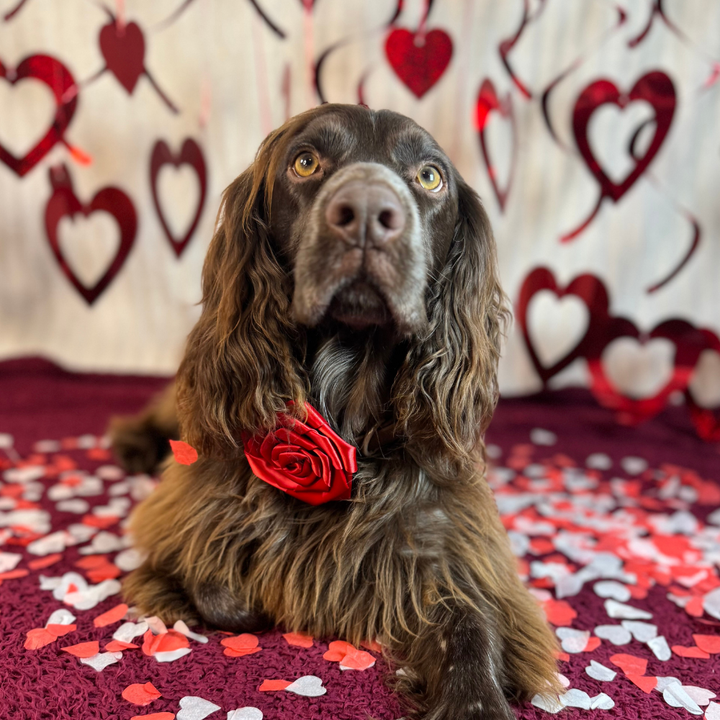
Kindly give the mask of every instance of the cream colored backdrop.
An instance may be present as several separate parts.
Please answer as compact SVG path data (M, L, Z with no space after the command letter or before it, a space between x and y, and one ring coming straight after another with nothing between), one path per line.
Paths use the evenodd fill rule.
M183 0L129 0L122 2L83 0L27 0L11 18L0 22L0 61L9 69L31 54L51 55L69 69L79 87L77 109L63 137L23 178L0 161L0 358L39 353L76 370L172 374L198 310L200 272L222 189L249 164L261 138L291 115L318 103L312 66L332 46L321 67L320 82L326 100L357 103L360 83L366 104L408 114L432 132L483 198L496 230L504 287L514 302L533 267L548 266L561 288L582 273L592 273L608 288L611 315L630 318L640 331L648 331L668 318L682 318L717 335L720 325L720 82L716 82L720 55L720 4L715 0L667 0L640 41L633 44L650 20L653 0L435 0L423 30L443 29L453 41L452 59L438 81L419 99L394 72L384 51L396 0L316 0L312 11L299 0L257 0L257 5L286 36L276 34L249 0L195 0L182 9ZM650 70L670 76L676 97L670 130L646 171L616 203L607 198L588 228L570 243L559 238L582 223L596 203L600 186L577 151L572 112L583 88L604 77L626 94ZM87 204L102 187L117 186L132 200L139 226L129 255L105 291L90 306L64 275L48 243L43 215L52 191L48 168L66 163L78 200ZM207 196L198 227L179 259L165 236L152 200L149 160L156 141L164 140L175 154L187 137L198 142L207 164ZM32 78L12 83L0 80L0 143L16 157L24 155L50 126L56 107L48 85ZM608 376L620 391L635 397L655 395L673 373L674 344L670 341L622 338L601 352ZM544 290L528 306L528 330L539 361L548 367L573 348L593 321L583 301ZM89 287L101 276L118 250L119 228L111 216L101 212L59 220L58 238L69 267ZM619 184L637 165L627 149L632 134L658 110L640 99L623 109L609 102L594 112L587 132L593 153L608 177ZM110 70L94 77L106 64L97 38L118 11L126 23L138 23L145 40L144 69L131 95ZM190 166L163 166L158 179L160 202L172 230L181 235L193 217L200 186ZM526 393L542 387L517 322L508 339L501 369L502 390L507 393ZM475 113L483 80L491 80L500 98L510 97L515 126L498 111L489 114L483 131L499 187L507 187L514 149L517 157L502 212L483 158ZM707 348L692 374L696 397L706 406L720 405L720 355ZM394 26L417 30L428 7L426 0L407 0ZM589 383L586 359L579 358L549 383ZM693 219L700 230L698 247L675 277L654 293L646 291L678 266L693 241ZM517 34L525 10L529 19L507 56L510 67L532 96L522 93L502 62L500 48ZM552 89L547 104L551 133L542 111L542 92L577 60L577 66ZM68 145L92 157L90 165L73 161ZM20 0L0 0L0 15L12 12ZM639 134L639 145L649 146L653 122ZM147 75L180 111L172 113Z

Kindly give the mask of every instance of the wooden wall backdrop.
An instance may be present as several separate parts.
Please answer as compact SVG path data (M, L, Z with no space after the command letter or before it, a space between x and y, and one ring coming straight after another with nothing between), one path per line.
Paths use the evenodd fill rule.
M516 309L502 364L501 387L509 395L569 384L586 385L625 422L637 422L660 412L667 402L686 402L700 435L710 440L720 437L720 357L720 4L715 0L370 0L0 0L0 358L39 353L73 369L169 374L176 367L186 334L197 316L200 272L222 189L249 164L262 137L287 117L325 100L389 108L411 116L432 132L483 198L497 234L503 283Z

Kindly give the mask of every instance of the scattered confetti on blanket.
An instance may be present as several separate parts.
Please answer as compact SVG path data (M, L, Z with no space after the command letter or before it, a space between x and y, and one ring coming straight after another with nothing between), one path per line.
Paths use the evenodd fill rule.
M210 632L178 623L169 629L158 618L141 618L121 601L120 581L140 560L121 530L133 505L153 490L155 479L142 475L128 476L115 464L102 434L110 413L136 411L165 381L161 379L71 375L39 360L0 363L0 718L143 718L154 720L295 720L299 718L397 720L403 711L382 680L389 671L376 647L356 648L344 642L273 631L259 635ZM703 445L673 410L639 428L621 428L583 392L567 391L550 397L502 401L487 440L494 465L490 479L522 573L555 628L561 648L559 667L568 691L553 704L537 700L517 709L520 719L536 720L562 710L562 717L685 718L694 715L720 720L720 503L720 454L716 446Z

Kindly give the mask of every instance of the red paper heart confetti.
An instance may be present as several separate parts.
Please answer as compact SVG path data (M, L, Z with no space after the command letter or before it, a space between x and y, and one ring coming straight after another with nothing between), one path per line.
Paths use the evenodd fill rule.
M287 633L282 635L289 645L298 647L307 648L313 647L313 637L295 633Z
M61 648L61 650L79 658L86 658L91 657L99 653L99 641L91 641Z
M688 647L677 645L672 645L671 649L673 653L681 657L688 658L705 659L709 659L710 655L699 647Z
M577 616L577 612L565 601L561 600L549 599L543 603L543 609L548 620L552 625L559 626L569 626Z
M33 650L41 648L55 641L57 637L45 628L36 628L27 632L24 648L29 650Z
M262 692L267 692L280 691L284 690L292 684L291 682L285 680L279 679L275 679L273 680L264 680L258 690Z
M647 664L647 660L628 654L616 654L609 657L610 662L621 668L626 675L645 675Z
M171 652L175 650L189 647L189 640L183 635L173 629L157 635L153 635L152 631L148 630L144 635L144 641L142 647L143 653L150 656L163 652Z
M709 654L715 654L720 653L720 635L706 635L694 634L693 638L698 648Z
M192 446L182 441L170 440L171 448L176 461L181 464L186 465L190 465L194 463L198 460L198 453Z
M648 694L657 686L657 678L653 676L647 676L629 673L626 673L626 677L634 684Z
M140 647L138 645L117 640L112 640L105 646L104 650L107 652L120 652L126 650L133 649L137 649Z
M376 661L374 657L369 653L361 650L355 650L345 655L345 657L340 660L340 665L342 669L351 669L364 671L374 666Z
M220 642L225 647L224 654L230 657L241 657L258 652L262 649L258 645L258 638L254 635L245 633L238 636L229 637Z
M122 603L94 618L93 623L95 627L104 627L119 621L119 620L123 619L128 610L128 604Z
M139 683L131 684L122 691L122 697L129 702L138 705L144 706L151 703L163 695L154 687L152 683L148 682L143 684Z
M344 641L334 641L329 644L329 649L324 653L323 658L326 660L333 662L340 662L348 653L356 651L356 648L351 644Z

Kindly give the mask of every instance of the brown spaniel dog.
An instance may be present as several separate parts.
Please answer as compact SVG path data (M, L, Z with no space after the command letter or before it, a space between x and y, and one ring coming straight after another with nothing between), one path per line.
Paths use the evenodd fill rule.
M159 488L133 513L131 532L148 559L124 582L127 600L168 622L197 620L231 632L256 631L272 624L321 637L340 637L352 643L376 639L401 669L395 680L424 720L514 719L509 702L556 691L555 642L536 602L522 585L485 474L483 435L497 400L497 361L506 309L497 276L494 240L480 201L430 135L405 116L363 107L327 104L297 116L267 137L252 164L225 192L219 222L204 265L202 316L190 335L176 383L179 436L200 452L194 465L167 464ZM263 481L251 470L243 446L251 436L272 436L282 412L303 420L307 401L358 454L351 498L312 505ZM167 438L176 433L173 391L139 417L114 423L116 452L134 469L151 468L165 451Z

